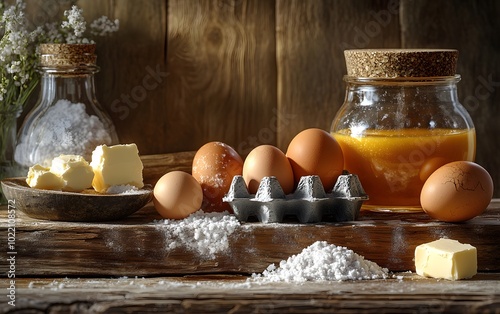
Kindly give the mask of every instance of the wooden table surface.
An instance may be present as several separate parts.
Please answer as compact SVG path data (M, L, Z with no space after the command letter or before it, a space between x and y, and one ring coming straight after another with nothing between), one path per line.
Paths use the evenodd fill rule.
M242 276L210 276L162 277L146 278L142 277L96 278L23 278L16 280L16 307L11 307L6 303L4 294L0 312L25 310L30 309L34 313L144 313L148 312L163 313L322 313L326 312L347 313L498 313L500 309L500 274L478 274L472 280L454 281L423 279L413 274L403 273L395 279L347 282L309 282L301 284L279 283L258 284Z
M422 213L404 214L387 214L362 212L358 221L353 222L304 225L292 222L285 224L242 223L229 240L229 249L210 258L201 258L196 253L180 247L166 253L161 231L158 227L158 216L150 204L135 214L120 221L105 223L73 223L36 220L17 212L15 222L15 282L11 283L7 276L12 266L5 262L9 256L7 228L3 228L0 244L4 252L0 267L3 292L0 312L27 311L31 313L103 313L165 312L214 313L311 313L328 312L351 313L368 312L457 313L500 313L500 242L497 237L500 230L500 200L493 200L486 213L465 223L457 224L442 223L431 219ZM258 282L249 275L261 272L271 263L278 263L318 240L322 240L347 247L390 270L392 277L384 280L332 282L284 283ZM469 280L452 281L422 278L414 273L413 252L416 245L433 240L440 237L448 237L475 245L478 249L478 275ZM9 223L6 207L0 208L0 224L7 227ZM9 305L8 294L15 292L15 307Z

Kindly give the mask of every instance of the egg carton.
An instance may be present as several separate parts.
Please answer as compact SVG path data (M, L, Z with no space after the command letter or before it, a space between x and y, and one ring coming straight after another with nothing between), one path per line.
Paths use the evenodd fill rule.
M361 185L357 175L344 172L338 179L335 185L330 193L326 193L318 175L302 176L294 193L286 195L278 181L275 177L264 177L261 181L256 194L250 194L241 175L234 176L228 193L222 199L229 204L238 220L246 222L252 217L256 217L261 223L281 223L288 216L294 216L302 223L316 223L324 221L343 222L357 220L362 203L369 198Z

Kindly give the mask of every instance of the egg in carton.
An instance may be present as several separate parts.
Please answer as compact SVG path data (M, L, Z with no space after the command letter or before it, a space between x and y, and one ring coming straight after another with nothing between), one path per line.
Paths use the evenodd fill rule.
M360 183L358 176L344 172L337 180L331 192L326 193L318 175L302 176L296 189L292 194L285 195L276 177L264 177L261 181L256 194L250 194L242 175L234 176L229 191L222 200L229 204L238 220L246 222L252 217L256 217L261 223L281 223L286 216L295 216L302 223L315 223L325 221L339 222L357 220L362 203L369 198Z

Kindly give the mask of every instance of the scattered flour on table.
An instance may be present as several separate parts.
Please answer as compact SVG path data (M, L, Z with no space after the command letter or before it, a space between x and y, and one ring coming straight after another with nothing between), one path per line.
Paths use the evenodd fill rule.
M383 279L388 278L388 269L382 267L371 261L365 260L363 256L359 255L351 250L344 247L329 244L325 241L317 241L305 249L299 254L291 256L286 260L281 261L278 268L273 263L261 274L253 274L252 279L262 282L295 282L318 281L345 281L350 280Z
M229 251L229 238L240 225L239 221L233 215L229 215L227 212L217 213L219 212L207 213L200 210L181 220L166 219L155 222L157 228L163 231L165 238L165 249L168 251L178 248L183 247L199 255L204 258L211 259L215 258L218 253Z

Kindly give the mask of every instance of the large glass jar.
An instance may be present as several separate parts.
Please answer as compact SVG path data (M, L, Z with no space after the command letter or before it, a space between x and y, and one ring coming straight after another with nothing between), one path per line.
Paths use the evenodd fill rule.
M27 115L19 132L14 156L17 163L25 167L29 167L35 164L49 166L53 158L62 154L74 154L83 156L86 160L90 161L92 152L96 146L103 144L112 145L118 143L118 139L113 123L96 99L94 84L94 75L99 69L96 63L95 44L43 44L39 46L40 54L40 60L41 82L39 98L33 109Z
M346 93L344 103L335 117L330 131L342 147L345 161L345 169L358 175L363 186L369 197L362 208L379 211L405 211L420 210L420 194L423 184L432 172L446 163L458 160L474 161L476 144L473 122L465 109L459 102L457 95L457 84L461 77L454 72L459 52L455 50L345 50L347 73L344 79L346 83Z

